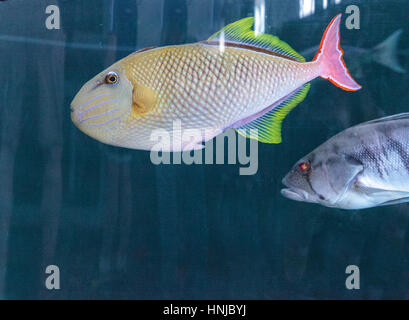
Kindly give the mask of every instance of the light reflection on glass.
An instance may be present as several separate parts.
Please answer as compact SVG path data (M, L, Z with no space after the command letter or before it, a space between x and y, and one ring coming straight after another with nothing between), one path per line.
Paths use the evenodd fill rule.
M254 9L255 11L255 24L254 28L256 36L265 32L265 0L256 0Z
M302 18L312 15L315 11L315 0L299 0L299 17Z

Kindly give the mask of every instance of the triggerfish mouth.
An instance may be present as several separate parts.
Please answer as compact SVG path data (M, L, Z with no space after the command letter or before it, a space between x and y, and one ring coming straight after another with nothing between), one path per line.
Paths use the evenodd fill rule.
M95 76L82 87L71 103L72 121L84 133L106 144L136 149L151 150L158 145L158 136L166 134L170 142L175 141L175 136L182 137L177 143L168 144L160 151L187 151L204 147L202 143L211 139L231 127L240 134L265 143L281 143L281 122L291 110L305 98L310 86L309 82L318 77L325 78L344 90L353 91L361 88L350 75L342 58L343 52L340 46L340 29L341 13L329 23L313 61L308 62L288 45L274 36L267 34L256 34L252 28L255 18L248 17L228 25L205 41L196 43L143 49L129 55ZM190 132L189 139L183 138L181 131Z

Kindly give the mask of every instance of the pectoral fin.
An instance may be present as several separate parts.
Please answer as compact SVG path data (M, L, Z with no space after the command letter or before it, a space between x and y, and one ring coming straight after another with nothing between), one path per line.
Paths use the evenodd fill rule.
M387 201L379 205L382 206L391 205L405 203L405 202L409 202L409 196L407 197L406 197L394 200Z
M136 116L140 116L148 112L153 109L157 102L157 93L152 89L146 86L140 85L139 84L134 86L133 90L132 99L132 113Z
M409 201L409 193L406 191L396 190L380 189L358 184L357 187L361 192L371 198L376 199L380 206L387 205L397 204Z

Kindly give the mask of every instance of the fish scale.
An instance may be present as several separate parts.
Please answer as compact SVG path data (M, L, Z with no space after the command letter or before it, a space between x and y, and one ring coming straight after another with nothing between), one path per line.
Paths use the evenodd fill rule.
M393 128L383 123L375 124L370 127L373 131L372 135L365 134L366 139L362 142L357 151L351 154L362 162L365 168L364 173L360 179L367 185L371 185L374 188L384 188L386 185L390 189L400 190L409 192L409 124L407 120L398 120L393 123Z
M286 94L297 88L302 84L309 81L317 72L316 65L309 63L300 64L294 61L288 60L270 55L233 48L225 48L222 53L218 47L199 44L176 46L155 49L128 58L123 61L126 66L128 77L135 87L141 84L151 87L157 94L160 99L152 111L152 115L137 117L126 124L134 129L136 135L147 127L154 128L160 127L171 131L173 121L183 119L183 128L200 128L225 127L240 119L263 109ZM284 77L285 73L292 76Z

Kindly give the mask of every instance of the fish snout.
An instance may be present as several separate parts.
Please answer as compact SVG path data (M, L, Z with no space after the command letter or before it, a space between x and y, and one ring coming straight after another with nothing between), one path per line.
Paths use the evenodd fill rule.
M290 188L285 188L281 190L281 194L285 197L292 200L299 201L306 201L306 200L301 193L298 193L297 190ZM298 190L300 191L302 192L302 190Z
M80 113L77 102L76 101L77 95L73 100L70 105L71 118L72 122L76 125L80 122Z
M97 92L94 94L83 94L82 89L74 98L71 104L71 117L74 124L89 127L94 127L102 126L113 119L118 119L121 113L117 98L111 92Z
M305 191L299 188L292 186L289 180L290 180L289 175L286 175L282 180L282 184L283 184L288 188L285 188L281 189L281 195L285 197L292 200L299 201L308 201L308 193Z

